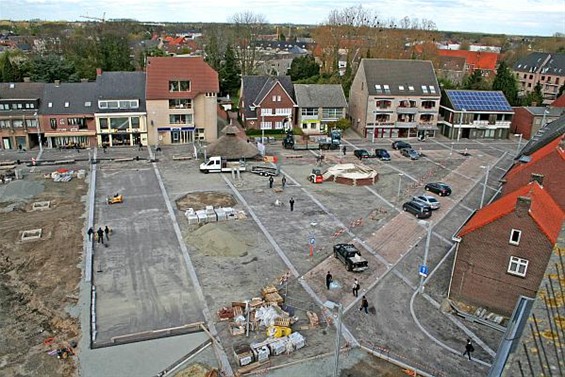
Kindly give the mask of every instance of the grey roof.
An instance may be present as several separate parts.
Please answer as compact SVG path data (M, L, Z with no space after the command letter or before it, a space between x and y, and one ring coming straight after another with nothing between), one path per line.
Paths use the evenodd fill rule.
M565 134L565 114L559 118L549 123L544 127L539 129L536 133L528 142L522 149L519 157L524 156L522 155L529 156L533 154L533 153L542 148L557 138Z
M546 116L551 117L556 117L560 116L565 112L565 108L553 107L541 107L537 106L539 107L525 107L525 109L533 115L536 116L543 116L545 110L546 112L547 110Z
M539 72L543 74L548 74L561 76L565 76L565 54L554 54L542 52L533 52L517 61L513 66L513 70L519 72L525 72L530 73Z
M343 108L347 107L347 102L341 85L337 84L295 84L294 86L296 101L298 107L320 107Z
M43 89L46 84L45 83L25 82L18 82L16 83L0 83L0 99L40 99L43 93Z
M82 82L80 83L64 83L58 84L50 83L46 84L43 93L43 100L40 106L40 113L48 115L63 114L92 114L96 112L95 82Z
M367 86L369 95L414 96L421 96L440 97L440 89L431 61L403 60L375 59L362 59L361 64L365 72ZM435 93L430 93L430 87L432 86ZM426 86L426 92L423 91L422 86ZM385 89L384 85L388 85L388 90ZM380 85L380 91L375 85ZM414 90L409 90L411 86ZM403 86L403 90L399 89Z
M139 100L139 108L134 111L139 112L146 112L145 94L146 76L145 72L104 72L96 78L96 100L101 100L105 99L110 100L122 99ZM117 109L113 110L105 109L102 112L122 112L125 110Z
M244 102L246 105L244 109L245 118L256 118L256 112L249 107L254 104L260 105L260 103L278 81L294 101L294 90L290 76L243 76L242 81L242 93L244 97Z

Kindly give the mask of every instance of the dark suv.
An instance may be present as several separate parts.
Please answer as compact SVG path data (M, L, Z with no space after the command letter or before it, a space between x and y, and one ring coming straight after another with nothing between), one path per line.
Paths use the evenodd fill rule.
M392 148L396 150L406 148L412 148L412 147L409 143L402 141L394 141L392 144Z
M405 202L402 207L403 210L412 214L416 216L415 217L420 219L427 218L431 217L432 212L431 211L431 207L421 202L413 201L408 201L410 202Z
M375 149L375 157L376 157L383 161L390 161L391 159L390 155L387 150L383 149Z
M360 160L365 158L369 158L370 156L369 152L367 150L363 149L357 149L355 150L354 151L354 156L360 159Z
M440 182L432 182L434 183L429 183L425 185L425 190L428 191L432 192L440 196L449 196L452 192L451 187L448 185L444 183Z

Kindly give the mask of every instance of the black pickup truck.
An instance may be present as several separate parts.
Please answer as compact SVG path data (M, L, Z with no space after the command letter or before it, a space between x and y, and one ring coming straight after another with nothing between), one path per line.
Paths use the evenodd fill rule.
M342 261L346 266L348 271L352 271L359 272L363 271L368 268L368 261L362 257L358 249L352 244L338 244L334 246L334 256L338 259Z

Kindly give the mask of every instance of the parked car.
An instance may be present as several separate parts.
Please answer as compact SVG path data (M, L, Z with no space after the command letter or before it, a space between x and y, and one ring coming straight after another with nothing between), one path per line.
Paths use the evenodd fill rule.
M375 149L375 157L379 158L382 161L390 161L391 159L390 155L386 149Z
M431 207L419 201L412 200L403 204L402 209L406 212L413 214L417 218L422 219L431 217Z
M352 271L359 272L366 270L368 267L368 261L362 257L358 249L352 244L338 244L334 246L334 257L338 259L344 263L348 271Z
M419 201L429 206L432 210L436 210L440 208L440 203L438 199L433 196L424 194L416 196L412 197L414 201Z
M428 191L432 192L440 196L449 196L452 192L452 190L450 186L444 183L440 182L433 182L431 183L427 183L425 186L425 190Z
M409 143L402 141L394 141L392 144L392 148L396 150L397 150L405 148L412 148L412 147Z
M409 148L404 148L400 150L400 151L402 155L411 159L412 160L418 160L420 156L418 152L413 149Z
M365 158L369 158L371 157L368 151L364 149L358 149L354 150L354 156L360 159L360 160Z

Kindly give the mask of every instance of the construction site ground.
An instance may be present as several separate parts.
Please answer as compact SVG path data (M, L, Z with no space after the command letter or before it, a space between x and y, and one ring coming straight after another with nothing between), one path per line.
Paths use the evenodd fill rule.
M445 298L453 254L451 237L477 206L485 167L508 162L503 152L515 149L511 143L467 143L471 156L461 156L440 139L423 144L425 159L410 161L395 151L390 164L371 159L362 162L379 171L379 180L374 186L356 187L332 183L312 184L306 178L316 164L316 151L286 151L279 145L267 145L267 153L277 155L288 181L284 191L278 176L271 190L267 178L243 172L240 178L227 174L202 174L197 170L201 160L176 158L190 155L193 146L165 146L155 155L154 149L120 148L89 152L102 160L90 167L87 161L78 161L71 167L89 169L86 179L57 184L42 175L60 167L23 167L24 179L0 186L0 201L6 212L0 215L2 290L10 300L0 305L0 369L31 376L41 369L49 371L44 375L104 376L115 370L122 376L157 375L210 339L204 331L143 341L148 331L166 335L170 329L202 323L219 341L232 371L239 369L233 350L241 343L265 340L265 330L235 337L228 332L228 321L220 321L215 312L223 307L259 296L263 286L277 285L299 320L293 327L305 336L307 346L288 355L275 356L255 371L264 375L333 376L336 312L332 313L330 323L309 329L306 311L314 311L323 319L323 304L329 300L343 305L345 325L341 345L361 345L341 353L341 376L404 375L403 368L381 360L394 359L432 375L485 374L502 334L467 323L468 330L483 339L486 351L477 347L477 363L465 363L459 352L468 333L439 309ZM400 210L402 202L421 192L426 181L444 180L454 188L453 196L440 199L443 207L434 214L429 266L438 268L427 282L425 295L417 295L419 280L417 269L422 260L426 227ZM84 281L87 212L94 204L94 225L112 228L107 245L93 244L92 282ZM331 255L334 243L355 243L369 262L369 269L362 273L351 273ZM204 209L206 205L234 207L240 219L206 224L189 224L184 212L189 208ZM44 340L53 337L59 342L78 341L78 369L75 358L64 362L48 354ZM199 364L213 369L223 364L210 345L177 370ZM369 314L359 312L359 299L351 295L351 285L357 276L370 303ZM357 161L351 153L325 152L325 165ZM96 287L94 347L104 347L91 350L91 286ZM20 231L43 228L41 240L19 242ZM51 200L54 205L40 214L28 211L33 201ZM349 138L348 148L374 146L366 140ZM124 203L107 205L107 197L119 193L124 195ZM330 270L338 287L326 290L324 278ZM71 152L45 151L42 157L64 158ZM87 200L88 183L96 187L92 203ZM289 284L278 285L278 279L290 271ZM291 196L295 201L294 212L288 207ZM19 156L0 154L2 161ZM144 360L125 363L129 356ZM497 178L493 171L491 188ZM487 198L495 193L490 187Z

